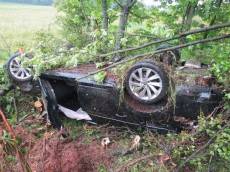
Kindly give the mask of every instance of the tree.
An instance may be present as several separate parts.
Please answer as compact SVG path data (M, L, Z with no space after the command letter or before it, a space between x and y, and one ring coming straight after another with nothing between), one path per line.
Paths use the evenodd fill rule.
M76 46L80 48L82 48L94 40L93 36L91 35L95 30L100 29L101 21L101 11L97 9L101 9L101 5L102 4L97 1L93 0L57 0L55 6L56 4L57 9L60 14L58 17L59 21L63 28L63 33L64 35L67 39L69 41Z
M107 7L108 9L107 4L107 0L102 0L102 27L107 33L108 31L108 23L109 25L108 20L109 20L108 16Z
M215 23L217 19L218 14L216 14L220 11L218 11L220 8L223 1L224 0L213 0L212 5L213 3L212 7L216 7L215 13L210 22L209 25L210 26L214 24L215 24ZM207 38L208 34L208 32L204 33L204 39Z
M197 7L197 5L198 1L188 1L186 8L186 10L183 17L181 28L181 32L183 32L188 31L191 27L192 23L192 19L196 11ZM186 41L185 37L182 37L180 40L181 44L184 44Z
M124 36L126 28L128 21L128 17L131 9L137 1L138 0L126 0L124 1L116 1L121 8L120 16L119 20L119 24L117 33L115 43L115 47L114 49L115 51L121 49L121 39L125 37ZM118 53L114 58L115 61L119 60L120 58Z

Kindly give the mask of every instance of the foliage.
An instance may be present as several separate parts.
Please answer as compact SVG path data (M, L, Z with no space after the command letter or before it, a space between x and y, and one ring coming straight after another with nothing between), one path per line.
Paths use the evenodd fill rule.
M11 95L7 96L8 97L2 96L0 96L0 105L4 107L5 111L10 114L14 112L13 104L14 102L14 98L11 93ZM10 84L10 79L9 81L7 73L5 69L2 64L0 68L0 90L3 90L7 89Z
M8 87L7 86L11 83L10 82L8 78L4 65L0 65L0 89L4 89Z
M209 153L211 156L215 156L218 158L216 159L221 159L224 161L230 162L230 145L228 144L230 140L230 128L229 123L227 124L225 124L226 123L222 121L221 117L216 117L218 118L212 118L209 120L208 121L204 118L200 118L199 121L199 131L204 132L210 137L210 138L215 137L215 138L214 142L210 145L209 152ZM217 133L218 129L219 130L224 130L221 132ZM228 126L223 129L223 125L227 125Z
M108 32L103 30L102 26L101 1L88 1L70 0L64 1L60 0L56 2L56 6L59 13L58 17L59 23L61 23L63 29L63 33L67 40L73 47L70 51L64 48L64 49L65 53L59 53L63 48L59 44L55 46L56 41L48 35L45 42L42 39L38 41L38 45L43 44L50 50L48 53L38 49L35 49L35 54L36 58L31 62L34 66L36 78L42 71L53 68L62 67L73 67L83 63L107 61L113 57L103 58L98 59L98 55L112 51L115 41L115 36L118 26L119 15L120 8L119 3L107 0L108 5L109 27ZM171 4L167 1L162 0L159 6L146 7L142 3L138 2L133 8L129 15L129 21L126 30L125 37L121 39L122 46L123 48L136 46L147 42L153 39L169 37L180 31L181 29L178 24L182 22L188 3L194 3L197 7L192 19L191 28L195 28L206 25L214 18L221 19L217 22L226 22L230 12L226 4L223 4L219 7L210 1L206 1L202 4L199 4L198 1L179 1L179 3L173 3ZM216 44L211 44L209 45L200 45L188 48L182 50L182 59L195 58L203 62L207 62L218 54L214 51ZM122 56L135 55L133 54L152 51L153 47L149 47L144 49L133 52L123 53ZM187 41L192 41L203 38L205 34L199 34L187 37ZM218 34L224 33L228 30L224 30L220 32L214 31L209 33L208 36L214 36ZM216 66L216 73L218 76L218 72L217 68L220 68L224 65L219 65L219 67ZM213 10L217 11L214 13L209 11ZM227 55L228 50L224 49ZM173 41L173 43L177 43L179 41ZM226 63L225 64L225 70L227 70ZM42 62L38 65L36 62ZM52 49L56 46L56 50Z
M230 56L229 51L230 53L230 42L229 40L221 43L217 46L213 46L209 49L211 54L212 54L215 56L214 61L214 63L212 67L212 70L217 78L219 82L220 82L224 85L228 92L230 91L229 89L230 81L229 74L230 76L230 62L229 60Z
M118 3L108 0L108 7L109 25L108 32L102 29L101 1L97 0L81 1L83 0L57 0L56 5L58 12L58 20L62 27L62 38L46 30L37 32L35 36L35 42L31 51L35 54L33 59L25 59L23 65L33 67L34 76L37 77L44 71L61 67L75 67L80 64L85 63L97 63L99 67L103 66L112 56L102 58L97 55L112 51L114 47L121 9ZM229 4L223 2L219 8L216 0L209 0L205 1L201 4L196 0L178 0L177 3L171 3L167 0L160 0L160 6L145 7L140 1L130 10L128 22L124 38L121 39L122 48L134 47L156 39L170 37L180 32L192 29L220 23L229 22L230 12ZM223 128L229 121L220 116L208 119L202 116L199 119L199 127L195 134L187 132L183 132L179 134L169 134L165 136L143 134L143 144L142 153L150 152L157 155L164 154L170 155L173 161L176 165L183 164L187 158L191 156L211 139L210 143L207 147L196 154L186 164L195 171L215 171L220 170L224 171L229 169L230 158L230 130L229 126ZM230 102L229 87L230 83L229 79L230 65L229 61L230 43L228 39L217 43L211 43L203 45L199 45L182 50L182 60L193 58L212 65L211 71L217 78L219 83L224 86L226 102ZM28 49L31 49L31 41L35 34L22 33L19 25L8 33L10 26L3 28L6 38L11 39L11 33L21 33L16 36L14 36L17 39L9 42L13 45L13 50L22 45ZM15 114L14 102L17 97L23 97L17 92L11 92L5 97L1 97L0 102L7 114ZM229 33L229 29L221 29L223 30L213 31L207 33L188 36L186 40L187 42L223 34ZM183 26L183 19L186 14L186 10L189 2L196 6L195 13L191 16L191 26ZM75 139L82 128L82 124L77 123L67 124L71 131L71 137ZM140 50L120 54L123 56L130 56L140 53L153 51L155 47L153 46ZM154 161L149 169L167 171L168 167L158 164ZM134 63L130 62L113 69L114 72L121 73ZM4 75L4 71L0 68L0 84L3 89L8 82ZM132 167L132 171L140 171L149 165L145 162ZM84 133L89 137L101 137L101 135L95 135L96 132L92 129L85 129ZM39 27L29 29L39 31L42 27L47 27L50 19L44 22L38 22ZM106 72L101 72L93 77L99 82L103 82ZM2 56L6 56L7 48L0 46L4 51ZM129 155L128 158L121 158L121 162L133 158ZM178 44L181 40L175 40L171 44ZM8 14L7 17L3 17L5 23L8 23ZM105 171L102 165L98 170ZM15 122L15 115L10 119ZM124 132L125 138L127 138L127 132ZM228 110L230 105L226 106ZM46 23L45 26L41 23ZM128 140L123 139L124 142Z
M97 73L99 74L94 75L94 79L99 83L103 83L105 79L106 75L106 72L104 71L102 72Z
M230 148L229 144L230 138L230 127L228 122L223 121L221 115L215 118L211 117L208 121L207 118L203 116L200 116L198 121L199 127L196 133L192 135L190 134L186 134L185 137L183 135L179 135L175 140L180 140L180 144L172 149L173 158L180 162L183 166L188 164L195 169L199 171L206 171L209 169L221 171L225 171L229 168L230 156ZM204 145L207 144L207 148L206 146L204 150L200 145ZM182 164L185 160L189 160L186 164ZM192 156L191 156L194 152L198 152Z
M74 47L69 43L65 41L59 39L50 33L41 32L37 32L35 40L37 46L32 51L34 55L33 59L28 59L24 58L23 66L33 66L33 70L35 78L39 76L43 72L50 69L54 69L60 67L68 67L66 68L76 67L78 64L94 62L101 62L107 59L109 58L95 58L98 53L99 52L103 51L104 42L107 42L106 33L105 32L101 33L102 32L92 33L95 40L86 46L80 49L78 47ZM108 47L111 43L107 43Z
M62 12L59 16L59 20L62 25L64 29L64 34L71 43L75 43L79 48L81 48L85 46L92 41L93 41L93 39L90 34L91 33L97 31L95 30L99 30L98 26L100 21L99 20L100 13L99 8L100 10L99 1L89 0L90 1L69 0L58 0L60 1L56 1L56 6L59 12Z

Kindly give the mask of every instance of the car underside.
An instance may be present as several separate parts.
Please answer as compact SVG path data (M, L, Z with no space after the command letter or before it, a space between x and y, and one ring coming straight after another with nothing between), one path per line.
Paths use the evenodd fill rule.
M217 85L214 78L210 73L208 69L208 65L190 61L178 64L179 55L179 51L165 52L159 56L154 56L150 59L141 60L127 66L127 68L122 74L108 69L102 82L98 82L94 77L90 77L89 74L98 70L95 63L87 64L83 64L73 68L67 69L63 68L47 71L41 74L38 80L33 80L29 69L24 69L20 64L20 54L16 54L12 56L7 64L8 72L15 84L25 91L31 91L38 87L41 92L44 107L44 111L47 112L50 121L53 126L59 129L63 127L62 119L63 115L67 116L71 114L75 115L74 119L82 119L91 123L112 122L112 124L120 124L147 128L158 131L179 130L181 129L180 123L175 120L175 117L183 117L192 120L196 120L201 113L207 115L211 113L220 102L222 98L221 91ZM80 109L82 117L78 117Z
M213 110L219 103L221 99L221 94L219 90L210 83L201 83L205 81L205 75L203 79L199 74L195 80L199 79L202 81L196 81L195 85L177 82L174 86L175 94L175 102L170 101L169 94L165 96L157 102L149 103L145 103L137 100L128 93L127 88L119 88L116 75L109 73L103 83L99 83L91 78L84 78L77 82L76 79L81 78L91 72L97 70L95 64L90 64L86 65L82 65L72 69L66 70L60 69L46 72L41 75L40 80L40 84L43 93L46 97L48 104L48 112L51 121L55 127L60 128L62 125L59 116L61 112L57 106L60 105L76 112L80 107L89 114L94 122L106 121L110 121L136 126L147 127L151 129L162 130L167 130L171 127L175 126L174 116L182 116L191 119L197 119L197 117L200 113L207 114L211 113ZM192 71L200 74L208 69L200 68ZM190 73L192 69L181 69L181 72L185 73L186 71Z

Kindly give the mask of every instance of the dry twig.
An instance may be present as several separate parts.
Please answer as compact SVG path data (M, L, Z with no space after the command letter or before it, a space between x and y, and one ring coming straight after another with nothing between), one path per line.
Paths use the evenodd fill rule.
M123 166L117 169L115 172L122 172L126 170L131 166L132 166L141 161L149 159L154 157L154 155L145 155L147 156L143 156L136 159L130 161Z
M16 152L16 156L18 159L20 163L22 170L22 171L31 172L32 172L32 171L28 163L23 155L20 150L17 144L16 140L16 136L13 130L13 129L8 121L5 116L2 110L1 109L0 107L0 115L6 128L10 134L13 139L13 143L12 145L14 149Z
M197 150L187 158L186 159L182 164L180 164L176 171L176 172L180 172L178 171L188 162L192 159L198 154L202 151L206 149L213 141L224 129L230 126L230 123L227 124L223 127L217 132L216 133L216 134L207 141L206 144L205 144Z

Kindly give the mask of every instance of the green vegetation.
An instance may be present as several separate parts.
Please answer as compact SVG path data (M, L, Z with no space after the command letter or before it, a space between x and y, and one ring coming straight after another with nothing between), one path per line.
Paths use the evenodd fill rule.
M10 55L11 55L15 52L20 48L24 48L25 50L29 50L32 48L37 46L35 41L37 36L36 37L36 33L41 31L51 33L57 36L58 34L58 27L55 22L56 11L54 7L48 6L42 6L26 5L10 3L4 3L0 2L0 89L6 89L10 85L10 81L8 80L5 69L3 67ZM5 97L0 97L0 102L8 114L11 114L16 117L16 111L14 107L14 102L20 102L21 93L17 91L15 92L11 92ZM17 120L15 117L13 121ZM21 116L25 115L24 112Z
M44 6L22 5L18 4L0 3L0 59L0 63L2 63L4 59L8 58L8 53L13 53L19 49L17 48L25 48L29 49L32 45L35 33L41 30L52 32L56 35L58 28L55 22L56 11L54 7L48 6Z
M38 77L43 71L59 67L72 67L82 63L95 62L99 68L107 62L115 59L153 51L158 45L153 46L134 51L105 56L99 56L112 51L138 46L153 40L171 37L179 33L206 26L230 22L230 4L220 0L208 0L201 4L196 0L179 0L174 5L166 0L160 0L160 6L146 7L141 1L127 0L123 1L101 0L90 0L86 1L74 0L57 0L55 7L47 7L0 3L0 41L0 64L4 63L10 53L15 51L20 47L33 51L35 55L34 59L24 61L24 65L33 66L34 77ZM230 39L191 47L181 50L182 60L193 58L205 63L211 64L211 72L217 77L218 83L222 86L225 97L224 103L219 113L209 117L204 117L201 113L198 122L198 129L194 132L185 131L179 134L160 135L147 132L139 132L142 146L138 153L125 156L118 156L116 160L117 166L122 166L133 160L135 156L149 153L155 157L132 165L128 170L133 171L169 171L228 171L230 162L230 130L229 121L230 99L230 53ZM19 117L35 113L31 106L26 107L22 104L31 104L35 98L23 95L17 91L8 93L5 97L0 97L0 103L6 113L11 114L10 119L11 124L15 124ZM86 138L83 142L88 144L104 136L109 132L96 127L87 128L81 123L66 120L66 127L70 133L70 138L75 140L82 135ZM171 42L176 45L224 34L229 34L229 27L220 30L207 32L182 38ZM118 135L118 139L114 139L120 144L128 147L128 136L137 134L123 129ZM0 88L4 89L9 82L2 67L0 70ZM128 65L124 64L112 70L122 75ZM103 82L106 72L101 72L93 77L99 82ZM16 160L10 155L6 158L12 163ZM101 165L98 171L106 171L105 167ZM161 161L162 156L169 161ZM57 32L61 26L61 35ZM19 108L15 110L15 102ZM39 138L44 132L38 134ZM56 14L58 25L56 22Z

